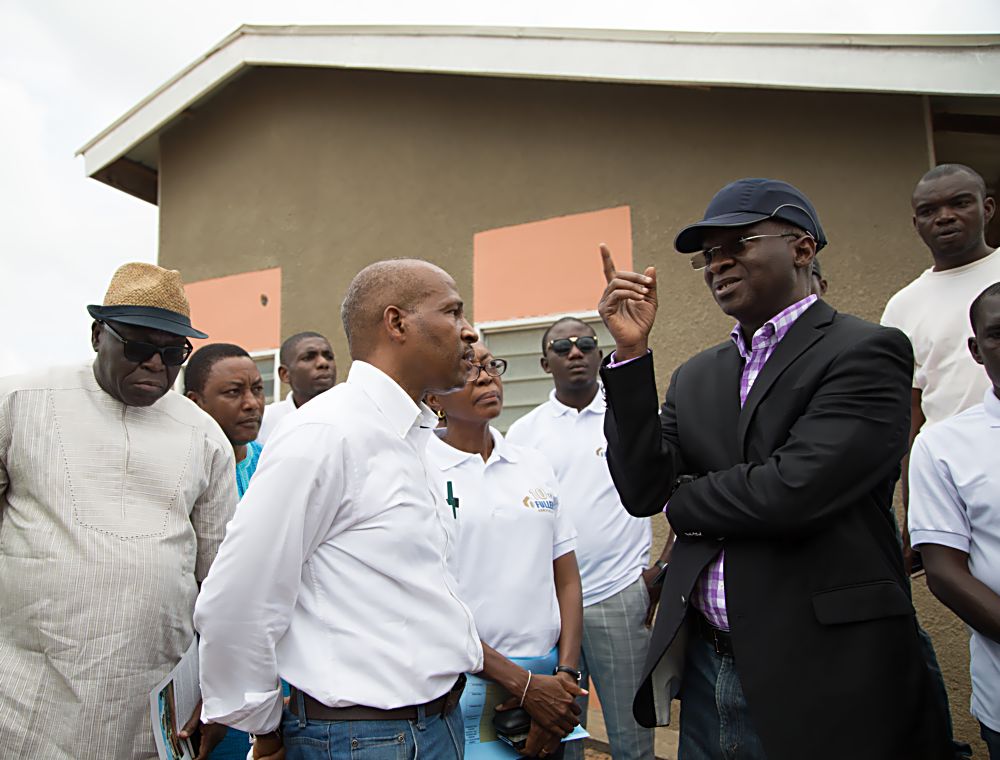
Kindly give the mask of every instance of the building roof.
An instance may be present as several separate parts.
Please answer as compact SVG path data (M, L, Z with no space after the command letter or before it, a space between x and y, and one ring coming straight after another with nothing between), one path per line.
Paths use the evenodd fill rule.
M1000 96L1000 34L905 35L821 33L795 34L723 33L496 27L357 26L242 26L119 118L80 149L88 175L152 203L157 203L158 135L186 111L211 97L248 66L299 66L668 85L746 87L990 97Z

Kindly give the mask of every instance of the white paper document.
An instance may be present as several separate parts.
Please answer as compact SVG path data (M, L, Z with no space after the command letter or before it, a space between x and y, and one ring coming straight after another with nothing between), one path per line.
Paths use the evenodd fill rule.
M150 692L150 712L154 737L160 760L192 760L195 755L189 739L181 739L177 734L194 712L200 697L198 651L198 640L196 636L175 669Z

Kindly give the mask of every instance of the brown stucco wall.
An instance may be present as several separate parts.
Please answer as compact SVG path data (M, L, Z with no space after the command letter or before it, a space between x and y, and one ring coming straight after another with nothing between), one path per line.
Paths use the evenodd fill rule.
M662 302L653 342L660 385L683 358L724 338L730 326L684 258L672 253L672 238L681 225L700 216L709 198L723 183L742 176L773 176L789 180L810 194L832 243L822 255L832 305L875 321L888 297L926 266L927 257L909 224L908 194L928 164L921 101L913 97L749 90L695 89L328 70L256 69L236 80L162 136L160 168L160 263L181 270L187 282L280 265L283 279L282 335L313 328L331 336L344 376L347 352L337 312L348 281L364 264L380 258L409 255L431 259L448 269L471 301L472 237L478 231L561 215L623 205L631 206L636 266L657 265ZM916 582L914 589L923 622L934 638L950 686L958 734L970 740L977 735L969 715L966 632ZM600 277L596 242L579 260Z

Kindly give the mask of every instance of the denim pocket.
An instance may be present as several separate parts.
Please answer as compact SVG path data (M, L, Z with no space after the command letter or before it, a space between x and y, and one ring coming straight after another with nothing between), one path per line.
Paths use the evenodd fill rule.
M406 737L406 733L402 730L394 730L390 733L385 731L385 727L380 727L383 729L371 732L363 731L357 732L350 739L350 752L352 760L404 760L408 757ZM377 728L373 724L371 728Z
M286 707L283 714L282 731L283 743L287 751L288 760L327 760L333 756L330 743L330 724L326 722L309 722L304 726L300 726L298 717L292 714Z

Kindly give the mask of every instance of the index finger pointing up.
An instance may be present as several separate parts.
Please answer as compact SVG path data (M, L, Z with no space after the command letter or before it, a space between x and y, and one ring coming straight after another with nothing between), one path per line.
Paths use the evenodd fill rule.
M600 245L604 275L607 283L611 283L617 274L610 250L606 244L602 243Z

